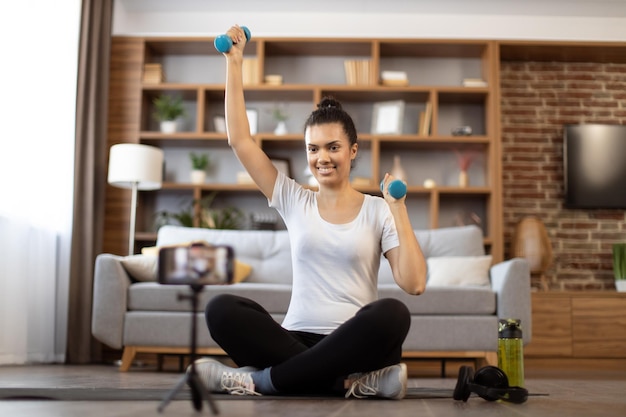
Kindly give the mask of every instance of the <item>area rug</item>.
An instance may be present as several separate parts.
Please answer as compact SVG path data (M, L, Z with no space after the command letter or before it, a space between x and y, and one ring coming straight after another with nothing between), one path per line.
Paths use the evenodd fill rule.
M20 400L24 401L45 400L72 401L162 401L168 394L170 389L138 388L125 389L111 388L30 388L19 387L15 388L0 388L0 400ZM308 399L343 400L343 397L297 396L241 396L222 394L211 394L214 400L285 400ZM408 388L405 399L419 399L452 398L453 389L417 388ZM173 400L191 400L191 394L190 389L186 388L176 393Z

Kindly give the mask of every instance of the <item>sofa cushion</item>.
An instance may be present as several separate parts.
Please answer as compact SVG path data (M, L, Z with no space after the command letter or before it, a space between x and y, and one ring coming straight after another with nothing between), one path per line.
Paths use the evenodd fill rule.
M157 246L169 245L198 240L203 240L213 244L220 244L232 246L237 259L251 266L252 270L246 282L259 283L292 284L292 272L290 246L289 238L286 230L274 231L252 230L224 230L193 228L187 228L176 226L164 226L159 229L157 240Z
M484 248L482 231L476 226L470 225L471 226L454 227L426 230L420 230L415 232L417 238L423 253L426 258L432 257L451 256L479 256L485 254Z
M485 254L482 231L476 226L471 225L469 226L455 227L415 231L416 237L421 248L425 258L449 256L481 256ZM387 284L394 283L393 277L390 266L386 259L382 256L379 271L379 284Z
M428 288L424 293L419 296L413 296L408 294L403 291L395 284L383 284L378 287L379 293L379 298L396 298L403 302L408 308L412 315L488 315L495 314L496 310L496 294L492 291L490 287L436 287Z
M199 305L202 310L211 298L219 294L234 294L251 299L259 303L270 313L283 313L287 311L291 295L291 285L283 284L264 284L243 282L238 284L226 285L213 285L205 286L199 297ZM149 282L132 284L128 290L128 310L155 311L191 311L190 301L178 300L178 294L190 293L189 287L182 285L164 285Z
M428 273L428 277L427 286L485 286L489 285L489 270L492 260L492 255L485 255L483 256L457 256L431 257L427 259Z

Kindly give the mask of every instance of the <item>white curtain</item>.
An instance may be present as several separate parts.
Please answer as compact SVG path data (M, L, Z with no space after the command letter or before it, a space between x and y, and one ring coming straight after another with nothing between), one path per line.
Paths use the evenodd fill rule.
M0 8L0 49L3 55L0 70L0 181L0 363L64 362L66 344L70 241L71 234L76 85L81 1L77 0L54 2L46 0L4 2Z
M0 363L9 364L32 362L55 362L61 359L55 349L56 286L58 281L57 270L58 249L57 244L58 234L54 231L41 229L18 220L0 217L0 277L0 293L3 299L0 308Z

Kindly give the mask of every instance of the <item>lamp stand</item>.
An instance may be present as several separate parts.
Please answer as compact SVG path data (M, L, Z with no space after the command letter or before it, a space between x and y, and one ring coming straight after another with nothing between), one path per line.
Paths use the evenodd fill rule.
M129 231L128 252L129 257L134 254L135 237L136 223L136 213L138 186L138 181L132 182L131 197L131 203L130 222Z

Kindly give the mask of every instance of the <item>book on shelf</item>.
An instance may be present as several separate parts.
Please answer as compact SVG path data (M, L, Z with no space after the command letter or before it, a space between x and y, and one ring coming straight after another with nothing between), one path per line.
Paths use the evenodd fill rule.
M463 79L462 84L465 87L487 87L487 82L479 78L467 78Z
M244 58L243 61L242 71L243 83L244 85L259 84L259 77L258 58Z
M427 102L425 106L425 110L421 112L419 116L419 128L418 135L428 136L430 133L431 124L432 116L432 103Z
M147 84L156 84L161 83L165 81L165 75L162 68L162 65L157 63L146 63L144 65L143 78L143 82Z
M344 60L344 66L346 77L346 83L349 85L367 85L371 84L370 77L371 60Z

